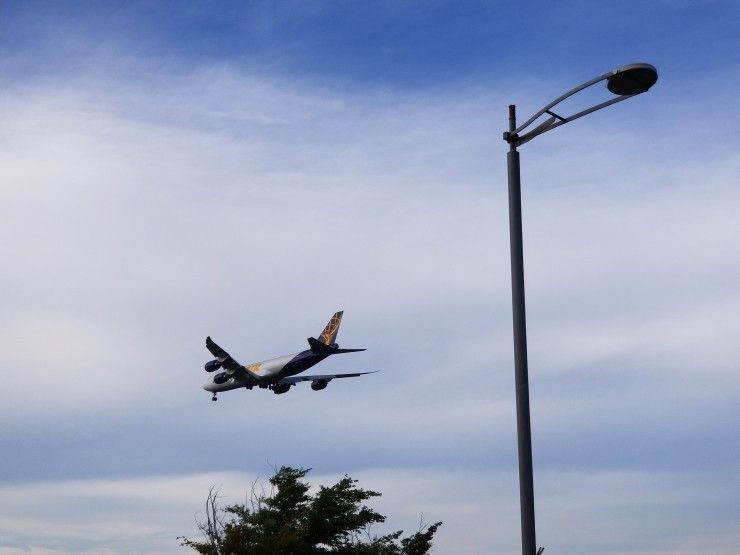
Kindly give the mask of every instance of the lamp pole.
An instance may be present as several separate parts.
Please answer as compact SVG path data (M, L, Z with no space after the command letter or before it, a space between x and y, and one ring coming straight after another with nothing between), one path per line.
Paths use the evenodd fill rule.
M516 403L522 548L522 555L541 555L545 548L536 546L531 427L529 395L523 255L520 165L518 147L543 133L586 115L646 91L657 81L657 70L650 64L639 63L623 66L577 86L547 105L517 128L516 121L516 109L514 105L509 106L509 126L503 137L510 147L507 156L512 299ZM602 81L607 81L607 87L616 97L566 117L551 111L555 106L576 93ZM527 133L521 133L545 113L550 117Z
M515 376L519 473L522 548L523 555L534 555L536 547L532 453L529 396L524 279L522 233L521 190L519 154L515 143L511 142L507 155L510 239L511 272ZM509 105L509 128L512 133L516 128L516 114L514 105Z

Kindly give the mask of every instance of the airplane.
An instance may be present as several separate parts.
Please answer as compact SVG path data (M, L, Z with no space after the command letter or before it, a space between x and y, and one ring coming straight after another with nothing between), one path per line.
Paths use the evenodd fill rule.
M288 392L290 388L300 382L311 381L311 388L316 391L324 389L332 379L353 377L376 372L366 372L320 375L296 376L330 356L336 354L365 351L367 349L343 349L338 346L336 338L344 311L338 311L332 317L318 338L311 337L307 339L310 348L299 353L280 357L244 366L240 364L210 338L206 337L206 347L215 358L205 364L205 372L214 372L220 369L225 370L213 376L202 388L213 393L212 401L216 401L218 392L242 388L250 390L256 387L272 390L274 394L282 394Z

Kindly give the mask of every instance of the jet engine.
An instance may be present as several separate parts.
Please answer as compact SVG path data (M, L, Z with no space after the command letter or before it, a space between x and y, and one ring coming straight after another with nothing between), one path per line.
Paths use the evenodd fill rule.
M328 384L328 380L316 380L311 383L311 389L316 391L321 390L327 387Z
M213 372L217 370L221 367L221 362L216 359L213 360L206 363L205 364L204 368L206 372Z
M272 389L274 394L282 394L288 392L291 386L290 384L277 384L272 387Z
M214 376L213 380L215 384L222 384L226 382L230 379L230 376L228 375L224 372L223 372Z

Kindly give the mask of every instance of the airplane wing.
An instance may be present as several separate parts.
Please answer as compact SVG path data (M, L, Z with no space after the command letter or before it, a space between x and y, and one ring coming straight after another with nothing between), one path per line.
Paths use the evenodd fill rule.
M280 379L277 383L281 385L291 385L306 381L321 381L328 382L333 379L340 378L356 377L367 374L375 373L378 371L373 371L371 372L348 373L344 374L318 375L295 376L287 377Z
M206 340L206 347L211 353L221 364L223 368L227 370L228 373L232 374L236 373L240 375L244 375L244 367L241 365L224 350L213 341L209 336Z

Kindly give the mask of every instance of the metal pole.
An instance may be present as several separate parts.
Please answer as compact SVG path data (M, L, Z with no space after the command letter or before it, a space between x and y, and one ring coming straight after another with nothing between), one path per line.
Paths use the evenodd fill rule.
M522 545L522 555L536 555L532 450L529 399L524 281L522 231L520 165L515 143L510 141L510 150L507 155L511 265L514 349L518 445ZM515 105L509 105L509 129L512 134L516 128L516 120Z

